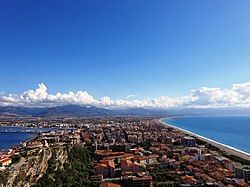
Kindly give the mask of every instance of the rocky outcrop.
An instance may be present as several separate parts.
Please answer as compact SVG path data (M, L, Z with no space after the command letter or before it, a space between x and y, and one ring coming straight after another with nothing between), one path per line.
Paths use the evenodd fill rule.
M50 161L53 157L53 161L55 170L59 169L57 168L62 168L64 163L67 161L68 154L65 146L61 145L56 146L40 148L35 150L32 150L26 158L22 157L20 161L16 164L11 167L13 167L10 171L7 184L6 187L16 187L21 186L28 187L35 184L39 178L43 176L47 169Z

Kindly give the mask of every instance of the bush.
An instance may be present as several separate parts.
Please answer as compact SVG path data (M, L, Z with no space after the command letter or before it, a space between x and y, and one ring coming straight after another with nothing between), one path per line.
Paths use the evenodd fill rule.
M14 155L12 158L12 164L18 163L21 159L21 156L19 155Z
M69 186L91 186L94 184L91 184L90 177L93 173L93 164L91 154L88 150L80 146L75 146L69 151L68 156L68 162L64 164L62 169L60 169L56 170L55 166L57 161L55 158L54 153L51 159L49 161L49 165L45 175L41 178L40 178L35 186L40 187L47 186L45 187L62 186L60 187Z
M6 172L0 172L0 187L1 185L6 186L8 179L8 173Z

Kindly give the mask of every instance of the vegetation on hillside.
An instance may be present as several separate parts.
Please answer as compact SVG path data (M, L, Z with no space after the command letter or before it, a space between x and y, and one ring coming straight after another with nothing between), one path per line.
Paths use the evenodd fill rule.
M21 156L19 155L14 155L12 158L12 164L18 163L21 159Z
M93 164L90 152L86 149L80 146L76 146L69 150L68 155L68 162L64 163L62 168L56 168L56 163L57 161L54 155L56 154L53 154L53 155L49 161L48 168L46 172L43 177L40 178L35 186L36 187L55 187L53 186L61 187L80 186L78 187L92 186L96 186L90 182L90 177L93 173Z
M159 187L176 187L180 186L179 181L179 176L174 176L170 175L168 170L166 169L155 169L151 171L150 174L153 178L154 184L154 186Z
M7 184L8 178L8 172L4 171L1 171L0 174L0 187L1 185L5 186Z

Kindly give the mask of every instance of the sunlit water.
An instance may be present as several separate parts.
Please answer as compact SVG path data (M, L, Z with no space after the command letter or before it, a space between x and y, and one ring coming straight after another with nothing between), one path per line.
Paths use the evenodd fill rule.
M194 133L216 141L230 146L243 151L250 153L250 116L220 116L216 117L191 117L171 118L167 118L162 121L171 125L190 131Z

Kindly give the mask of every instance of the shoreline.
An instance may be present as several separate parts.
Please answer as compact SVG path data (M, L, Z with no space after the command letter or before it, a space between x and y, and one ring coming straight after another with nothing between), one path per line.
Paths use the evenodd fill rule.
M33 132L35 133L28 133L33 135L30 135L32 136L26 138L22 141L17 142L12 144L5 148L0 148L0 152L3 151L8 151L6 150L13 149L19 147L19 148L22 147L22 144L25 143L32 141L38 137L38 133Z
M39 131L20 131L14 132L6 131L8 132L2 131L4 132L0 132L1 133L15 134L15 133L19 134L20 133L30 134L30 136L26 138L25 138L21 141L14 143L13 143L7 147L3 148L0 148L0 153L1 151L5 152L9 150L10 149L18 148L22 147L23 143L26 143L34 140L38 137ZM0 128L3 127L7 127L15 129L16 128L31 129L36 128L38 127L28 127L18 126L6 125L2 125L4 126L0 126Z
M210 144L211 145L226 153L226 154L235 156L241 158L245 160L250 161L250 154L246 152L230 146L216 141L205 137L192 132L169 124L161 120L166 119L164 118L163 118L159 120L160 123L177 130L181 131L186 134L193 136L198 139Z

